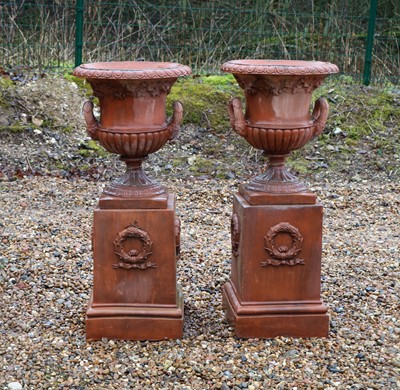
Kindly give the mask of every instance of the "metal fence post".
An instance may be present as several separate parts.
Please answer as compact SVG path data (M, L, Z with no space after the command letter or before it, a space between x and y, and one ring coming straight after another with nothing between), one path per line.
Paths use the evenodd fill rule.
M76 26L75 35L75 67L79 66L82 62L83 35L83 22L84 4L84 0L76 0L76 18L75 22Z
M368 32L366 45L366 49L364 67L363 81L364 85L370 85L371 74L372 56L374 39L375 27L376 16L377 6L377 0L371 0L370 5L370 10L368 28Z

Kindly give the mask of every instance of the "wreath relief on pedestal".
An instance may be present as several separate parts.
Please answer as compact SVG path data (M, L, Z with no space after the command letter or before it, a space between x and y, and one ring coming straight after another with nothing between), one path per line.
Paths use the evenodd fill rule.
M116 264L113 264L113 268L134 269L139 269L144 270L148 268L156 268L156 264L146 260L152 253L152 242L147 232L146 232L139 227L136 221L135 221L119 233L114 241L115 253L121 261ZM141 247L138 249L132 249L128 251L125 250L125 245L128 240L139 240Z
M282 222L270 228L264 238L265 242L265 249L271 257L268 261L261 262L261 267L287 265L291 266L299 264L304 264L304 260L297 257L302 249L303 238L298 229L287 222Z
M232 255L233 259L237 259L239 255L239 251L240 231L239 220L237 214L233 213L231 217L231 237Z
M180 244L181 228L180 219L177 217L176 216L174 222L175 236L176 259L180 259L180 248L181 250Z

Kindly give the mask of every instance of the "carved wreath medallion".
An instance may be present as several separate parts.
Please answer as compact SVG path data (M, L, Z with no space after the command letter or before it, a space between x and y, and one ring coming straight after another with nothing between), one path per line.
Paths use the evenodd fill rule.
M240 230L238 215L235 213L233 213L231 219L231 235L232 255L233 259L235 259L238 257L239 253Z
M180 251L181 249L180 244L181 228L180 219L176 217L175 218L174 222L175 236L176 254L177 259L181 258L180 257Z
M143 270L149 268L156 268L156 264L146 260L152 253L152 242L147 232L138 227L137 222L135 221L119 233L114 241L115 253L121 261L116 264L113 264L113 268L134 269L139 269ZM128 251L125 250L125 245L128 240L138 240L141 245L140 250L132 249Z
M302 248L303 237L302 236L297 228L286 222L283 222L271 227L264 238L265 242L265 249L271 257L271 258L266 261L261 263L261 266L265 267L270 265L274 266L287 265L291 266L299 264L304 264L304 259L298 258L298 254L301 252ZM290 244L286 245L280 242L285 236L289 236Z

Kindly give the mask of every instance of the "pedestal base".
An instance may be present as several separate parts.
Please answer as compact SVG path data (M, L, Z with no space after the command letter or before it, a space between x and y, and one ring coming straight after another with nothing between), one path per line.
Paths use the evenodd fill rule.
M228 320L232 322L237 337L262 338L270 338L278 336L307 337L327 337L329 329L329 319L326 306L321 302L320 293L322 239L322 206L318 204L279 205L271 204L252 205L247 202L244 197L236 193L234 199L232 222L232 259L230 281L223 286L223 300Z
M137 200L101 196L98 206L94 213L93 234L93 258L94 262L93 293L87 309L86 324L86 339L94 340L102 338L132 340L157 340L173 338L182 338L183 328L183 302L182 295L176 281L176 261L179 250L179 221L176 217L174 195L170 194L165 197L146 198Z
M327 309L321 302L309 303L301 302L259 302L256 304L244 304L240 303L239 299L231 282L227 282L223 287L222 293L223 297L223 304L228 321L233 325L236 336L240 338L273 338L278 336L297 337L327 337L329 332L329 315L326 313Z
M93 305L93 299L89 303L86 318L86 338L89 340L98 340L103 338L125 340L151 340L176 339L182 338L183 328L183 299L180 288L178 285L177 306L173 307L165 305L128 305L130 304L107 306L109 305Z

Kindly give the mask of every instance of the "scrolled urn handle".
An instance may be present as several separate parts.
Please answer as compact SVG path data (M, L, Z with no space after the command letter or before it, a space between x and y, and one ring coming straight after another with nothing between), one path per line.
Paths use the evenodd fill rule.
M321 96L315 103L311 118L314 124L314 134L313 136L315 137L319 135L323 132L328 117L329 111L329 105L327 101L323 98Z
M171 140L175 139L178 135L180 129L180 125L182 121L183 115L183 108L181 103L177 101L175 102L174 103L174 112L171 119L168 124L169 134L169 140Z
M90 137L94 140L98 140L97 131L97 130L100 126L98 121L95 117L93 113L94 104L90 101L86 101L83 106L82 111L86 123L87 131Z
M229 101L228 106L228 111L230 119L230 123L235 132L242 136L246 136L246 130L247 122L244 116L244 115L241 102L239 98L233 98Z

